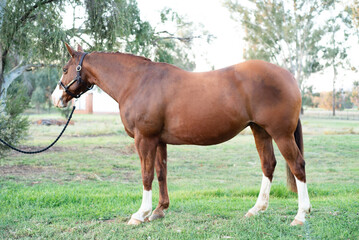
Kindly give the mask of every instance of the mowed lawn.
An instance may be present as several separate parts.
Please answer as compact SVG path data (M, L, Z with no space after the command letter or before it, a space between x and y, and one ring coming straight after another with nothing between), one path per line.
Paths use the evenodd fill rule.
M134 149L133 140L127 136L117 115L74 115L75 125L69 127L60 141L50 150L44 153L35 155L23 155L13 152L7 157L0 160L0 239L209 239L359 239L359 121L351 121L302 119L304 132L305 154L308 186L312 207L312 212L303 227L293 227L289 226L297 211L297 195L286 189L285 162L276 147L277 166L271 191L269 207L267 211L251 219L243 218L248 209L254 205L259 191L262 175L259 158L249 129L226 143L209 147L189 146L168 146L168 182L170 201L170 206L164 219L136 226L125 225L132 213L136 212L140 206L142 198L142 184L140 172L140 161ZM32 124L28 139L22 143L23 147L38 146L45 146L55 138L62 128L57 126L40 126ZM156 179L153 183L153 208L158 204L158 185ZM44 118L57 117L53 115L31 115L29 119L33 121Z

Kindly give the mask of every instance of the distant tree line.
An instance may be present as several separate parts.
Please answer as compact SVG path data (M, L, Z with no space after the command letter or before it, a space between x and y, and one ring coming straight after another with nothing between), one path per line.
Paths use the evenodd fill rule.
M350 109L359 109L359 81L355 81L352 90L348 90L338 89L335 94L335 109L339 110ZM308 87L303 95L303 106L314 108L319 108L328 110L332 110L333 106L333 91L326 92L314 93L312 87Z

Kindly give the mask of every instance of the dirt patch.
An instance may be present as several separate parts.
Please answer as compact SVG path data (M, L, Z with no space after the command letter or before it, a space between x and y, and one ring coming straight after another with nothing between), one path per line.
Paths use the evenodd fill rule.
M67 147L58 146L54 146L49 149L45 151L48 152L62 152L75 151L79 148L74 147L70 147L66 146ZM20 146L16 146L17 148L22 150L25 151L37 151L42 149L48 146L43 145L45 146L27 146L24 145ZM11 153L9 153L9 156L14 156L21 155L24 153L20 153L16 151L11 151Z
M67 123L67 120L61 119L40 119L38 120L33 122L33 124L42 125L50 126L51 125L55 125L59 126L64 125ZM69 124L70 125L74 125L74 121L70 121Z
M5 176L3 175L27 176L31 175L40 174L44 173L51 174L58 172L56 169L48 167L37 167L26 165L16 165L12 166L1 166L0 169L0 175Z
M55 168L51 167L44 167L24 165L15 165L11 166L0 166L0 178L6 178L11 179L15 181L23 181L27 182L30 181L32 185L40 183L45 180L50 180L58 182L61 178L60 176L64 173L63 172Z
M73 179L73 181L77 181L81 182L83 181L90 180L103 181L103 179L98 175L94 173L88 173L84 174L77 174Z
M123 155L131 155L137 153L134 143L127 145L123 147L117 146L100 146L102 145L92 147L91 149L94 150L99 150L103 149L106 150L110 150ZM57 147L56 145L45 151L48 152L59 152L57 153L65 152L78 151L79 147L75 145L73 146L58 146ZM25 151L38 151L48 146L35 146L19 145L21 146L16 146L17 148L22 150ZM9 156L16 156L21 155L23 154L16 151L11 151L10 153L9 151Z
M129 154L133 154L137 153L137 151L134 143L130 144L126 146L125 147L123 151L128 154L131 155Z
M94 147L94 150L106 150L106 151L110 150L114 152L116 154L127 155L131 155L137 153L136 149L134 144L129 144L123 147L121 146L98 146Z

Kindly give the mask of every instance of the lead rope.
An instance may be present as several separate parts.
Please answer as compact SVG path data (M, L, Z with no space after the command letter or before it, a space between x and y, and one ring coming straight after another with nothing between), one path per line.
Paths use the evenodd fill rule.
M75 106L73 106L73 108L63 129L59 135L55 140L55 141L45 148L40 150L34 151L25 151L17 148L9 144L0 138L0 142L1 142L5 145L14 150L24 154L37 154L45 151L52 147L60 138L66 129L72 117L73 113L75 109Z

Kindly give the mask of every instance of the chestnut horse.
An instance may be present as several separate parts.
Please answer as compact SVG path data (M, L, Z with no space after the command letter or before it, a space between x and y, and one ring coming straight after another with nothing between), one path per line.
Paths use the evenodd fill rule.
M139 210L133 214L128 224L136 224L164 217L164 210L170 207L167 186L167 144L181 144L210 145L222 143L232 138L249 125L252 130L260 159L263 173L261 189L256 203L245 216L250 217L264 211L268 206L270 189L276 162L272 142L274 140L287 163L288 177L292 190L298 192L298 211L291 225L303 225L306 214L310 212L310 203L306 184L305 163L303 157L303 145L301 125L299 118L301 103L301 95L296 81L291 73L277 66L263 61L255 60L248 61L219 70L200 73L188 72L169 64L153 62L147 58L121 53L92 52L86 55L79 45L77 52L66 44L71 59L63 68L63 75L52 95L53 105L64 108L73 97L78 97L95 84L118 102L122 121L127 134L133 138L140 159L143 184L143 199ZM154 178L154 169L156 170L159 186L159 203L152 213L152 182Z

